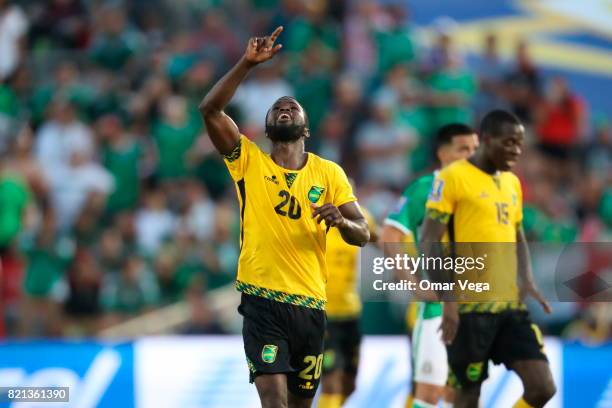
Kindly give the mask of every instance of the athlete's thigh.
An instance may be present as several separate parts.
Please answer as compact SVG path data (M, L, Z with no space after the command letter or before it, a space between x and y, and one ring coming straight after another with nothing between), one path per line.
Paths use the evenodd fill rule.
M272 407L286 407L288 402L287 387L287 382L286 375L282 374L261 374L254 379L254 380L262 406L263 408Z
M513 361L530 360L535 360L548 361L544 351L544 346L542 334L537 325L532 322L527 311L508 311L502 313L503 318L500 325L500 330L492 349L491 357L496 364L503 363L509 368Z
M291 348L290 363L293 370L287 377L288 392L295 397L307 400L313 398L318 387L322 373L323 365L324 338L326 323L325 313L321 310L311 309L297 306L291 311L290 322L289 343Z
M492 345L497 335L499 316L491 313L461 313L458 330L454 340L447 348L449 368L449 384L455 388L460 388L464 391L471 388L479 389L482 383L488 376L488 363Z
M342 323L340 337L340 349L339 351L342 356L342 364L341 369L345 374L356 375L359 364L360 348L362 337L359 318L354 318Z
M285 307L286 305L265 299L243 294L239 311L244 316L243 323L243 342L249 370L251 383L261 374L272 374L287 373L292 370L290 362L290 350L286 328L276 309Z

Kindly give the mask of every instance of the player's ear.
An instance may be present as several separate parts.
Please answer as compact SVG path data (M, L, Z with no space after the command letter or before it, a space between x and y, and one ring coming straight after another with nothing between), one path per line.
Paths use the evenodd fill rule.
M310 133L309 128L305 127L307 128L304 128L303 136L304 138L308 138L310 137Z

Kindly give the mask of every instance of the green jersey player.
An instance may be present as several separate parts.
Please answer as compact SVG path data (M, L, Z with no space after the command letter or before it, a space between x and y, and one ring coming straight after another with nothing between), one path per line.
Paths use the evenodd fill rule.
M445 390L448 372L446 349L439 332L442 316L442 304L438 302L418 302L417 316L412 335L413 388L406 406L418 408L423 407L435 407L444 396L446 406L452 406L452 389ZM419 229L424 219L427 199L436 173L430 173L417 179L406 188L394 209L385 220L381 238L383 243L402 243L419 242ZM470 127L462 124L454 123L442 127L438 132L436 142L436 156L443 168L456 160L464 159L472 155L478 147L478 136Z

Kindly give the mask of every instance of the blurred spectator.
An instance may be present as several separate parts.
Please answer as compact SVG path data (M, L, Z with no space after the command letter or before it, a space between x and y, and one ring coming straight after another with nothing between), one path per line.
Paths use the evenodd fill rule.
M55 232L56 227L54 217L50 216L45 219L40 231L33 241L25 244L25 254L28 259L24 284L24 288L27 298L22 312L23 324L22 335L57 336L62 336L62 305L68 294L68 289L66 282L65 271L73 260L74 250L74 242L66 236L61 236Z
M172 37L171 42L170 54L168 57L165 68L166 74L174 83L178 82L191 68L197 62L197 57L194 50L190 49L190 38L188 32L179 32Z
M539 145L542 152L553 159L563 162L567 160L578 153L577 148L578 143L585 137L587 124L586 107L583 100L569 89L567 82L562 77L553 77L546 92L545 98L539 106L536 117L536 123Z
M129 254L126 247L124 246L122 237L119 231L115 228L109 228L101 232L96 250L96 255L101 269L105 275L118 275Z
M342 158L342 152L345 141L347 137L347 120L337 112L331 111L324 118L320 129L321 143L318 152L323 158L339 163Z
M184 215L185 221L188 231L200 241L203 242L210 239L212 235L215 216L215 206L208 196L206 189L199 183L192 181L186 185L184 191L186 198L186 210Z
M504 97L510 102L515 113L522 121L528 125L532 123L532 111L541 93L541 75L529 53L527 41L522 40L517 45L514 66L506 76L506 81L504 91Z
M68 164L57 168L49 175L50 179L52 201L57 212L59 228L64 231L73 226L82 214L95 215L101 209L103 210L107 198L113 191L115 187L112 175L103 167L93 160L89 151L74 151L70 156ZM86 213L88 208L94 210L93 214ZM85 217L86 222L96 221L89 220Z
M128 26L124 10L116 6L106 5L99 10L99 12L96 30L91 46L92 59L102 67L114 71L123 68L134 55L142 51L144 46L140 33L136 30Z
M78 119L74 105L63 99L56 99L50 107L50 119L41 126L38 132L35 145L36 157L43 169L51 178L69 166L70 159L74 154L91 155L94 151L94 141L90 128Z
M507 103L501 96L503 86L504 78L508 69L506 62L502 60L498 50L498 38L496 34L490 33L485 38L484 51L474 70L478 83L479 91L474 101L475 115L477 124L483 116L489 111L493 109L507 109Z
M33 119L34 124L39 125L44 119L49 110L49 105L55 100L60 100L70 104L83 116L88 113L97 96L96 91L92 86L87 84L83 79L79 67L74 63L70 61L63 61L56 68L54 74L54 81L43 86L38 87L34 90L30 101L28 101L31 106Z
M362 126L357 138L358 147L363 161L362 170L362 178L364 182L399 189L405 184L409 176L408 153L416 141L416 137L411 129L402 126L394 121L394 111L396 107L392 98L383 95L374 101L370 120Z
M376 27L382 25L381 17L384 19L377 3L371 0L362 0L364 1L351 2L351 10L346 18L344 26L344 32L343 47L344 51L345 67L348 73L364 80L368 79L378 67L376 66L377 50L371 31L370 25Z
M431 109L431 129L437 129L448 123L472 123L472 113L470 109L472 99L476 92L475 78L464 66L461 56L454 50L450 32L445 29L439 33L437 45L431 57L430 73L425 80L430 89L429 102Z
M188 282L185 282L184 275L179 274L180 261L175 250L167 248L158 252L154 260L154 268L160 292L160 301L162 305L167 304L181 300L188 285Z
M593 174L603 182L612 186L612 127L610 121L603 118L598 118L594 124L594 137L585 144L584 151L582 156L583 170L588 173Z
M94 334L99 328L100 323L99 319L102 313L101 302L101 292L103 280L103 276L91 251L85 248L79 248L76 253L68 272L68 282L69 290L65 305L65 311L69 320L68 330L67 334L89 336Z
M290 20L285 28L286 32L284 41L286 51L295 55L305 50L313 43L318 43L331 51L338 51L340 46L340 30L336 23L327 16L328 1L324 0L312 0L307 2L303 2L303 7L302 12L297 18Z
M107 202L107 210L112 214L123 210L136 208L140 195L140 182L144 149L132 135L124 129L121 119L115 115L108 115L98 121L98 128L99 138L103 142L102 159L103 166L113 175L115 188Z
M342 154L340 163L348 175L353 177L357 177L359 172L358 153L358 148L356 144L356 136L359 128L366 118L362 113L367 109L364 99L362 86L357 77L347 74L345 74L336 79L333 92L333 101L329 111L337 112L346 121L347 137L342 148Z
M165 239L169 237L174 229L176 224L175 216L171 213L167 207L166 197L160 189L153 189L144 193L144 206L137 211L135 219L135 227L137 238L138 247L142 253L148 256L152 256L160 247Z
M81 0L48 0L50 1L40 2L38 9L33 10L34 19L31 32L31 42L34 49L46 48L50 49L54 48L83 49L87 47L90 38L89 23L89 18ZM53 25L48 23L53 21Z
M17 329L20 305L22 298L23 260L16 245L16 240L23 227L27 208L30 203L31 195L26 179L20 174L0 163L0 289L0 325L10 334L15 334Z
M190 40L190 48L193 52L212 59L219 65L225 65L234 64L242 55L246 45L239 39L236 33L238 27L234 26L230 26L227 16L222 9L208 9L201 17L200 29L192 34Z
M157 149L157 153L159 161L158 166L158 176L161 180L166 181L180 179L188 176L190 171L187 166L187 154L195 141L201 129L201 122L195 115L193 110L190 111L187 101L183 97L174 95L166 99L162 106L161 117L159 122L155 124L153 131L153 135Z
M389 69L398 64L402 64L415 62L417 55L417 49L414 37L408 25L408 15L405 5L395 4L389 4L384 7L385 18L379 20L379 24L373 27L373 34L377 49L378 59L377 74L379 77L384 76Z
M10 0L0 0L0 82L4 81L13 73L24 57L25 49L25 38L29 24L28 18L21 8Z
M146 266L145 262L136 256L132 255L124 261L120 273L112 275L106 275L101 297L101 301L104 309L114 315L120 320L143 312L155 306L158 302L159 295L156 280L152 273Z

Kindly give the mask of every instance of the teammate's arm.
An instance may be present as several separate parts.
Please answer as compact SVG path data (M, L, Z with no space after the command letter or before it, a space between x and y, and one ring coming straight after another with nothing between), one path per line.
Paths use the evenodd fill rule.
M421 242L423 252L425 257L438 255L436 249L446 230L450 215L432 209L428 209L426 215L423 226ZM458 307L456 303L451 301L444 301L442 321L440 328L442 332L442 339L445 344L450 344L454 340L459 326L459 318Z
M518 225L516 234L518 266L519 286L520 287L521 299L523 299L527 296L531 296L538 301L546 313L551 313L552 310L549 304L538 290L534 280L530 258L530 254L528 245L522 225Z
M364 216L356 202L352 201L337 207L330 203L318 207L312 203L313 212L312 217L317 217L317 223L324 221L328 227L337 227L341 234L344 241L349 244L364 247L370 239L370 233L367 222Z
M264 37L254 37L249 40L245 53L236 65L214 85L199 105L199 110L204 121L209 135L217 150L224 155L229 155L235 149L239 142L240 134L237 126L234 122L223 110L230 101L241 83L253 67L272 58L281 48L281 44L273 45L282 31L283 27L278 27L271 35Z

